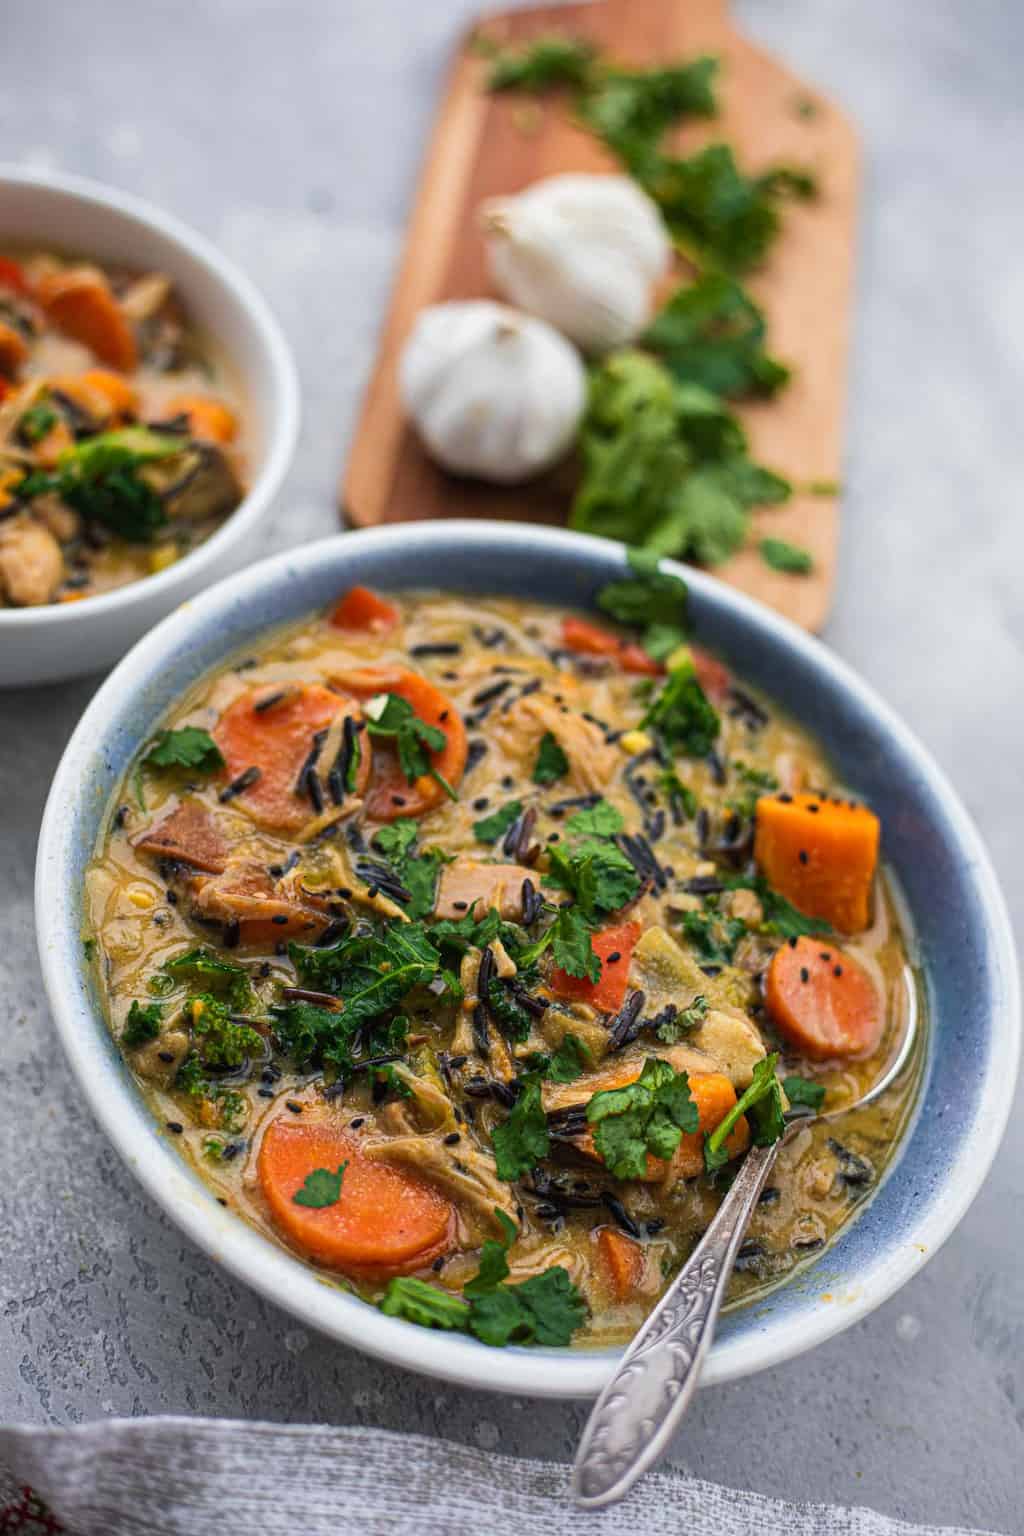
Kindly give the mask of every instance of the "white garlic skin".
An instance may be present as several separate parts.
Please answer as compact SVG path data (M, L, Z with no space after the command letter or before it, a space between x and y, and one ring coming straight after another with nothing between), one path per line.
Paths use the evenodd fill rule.
M422 310L404 347L398 372L402 401L431 455L448 470L502 484L513 484L543 472L563 457L573 441L584 409L586 389L585 371L577 351L545 322L488 300L443 303Z
M599 353L635 341L651 319L655 284L669 270L673 247L655 203L626 176L567 174L541 180L516 197L488 200L481 210L493 280L503 296L526 311L549 322L588 353Z

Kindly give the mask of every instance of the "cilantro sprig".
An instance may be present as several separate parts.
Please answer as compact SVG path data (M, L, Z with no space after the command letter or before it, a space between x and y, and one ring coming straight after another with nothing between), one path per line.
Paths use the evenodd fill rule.
M653 700L643 720L643 727L653 729L671 749L693 757L705 757L713 748L720 730L720 718L701 687L691 655L687 655L673 666L663 687Z
M637 1081L619 1088L602 1090L592 1096L586 1107L587 1121L594 1129L595 1146L611 1174L620 1179L642 1178L645 1173L649 1154L662 1159L670 1159L677 1148L684 1132L692 1133L700 1127L698 1109L691 1096L688 1075L684 1072L677 1073L670 1063L656 1058L648 1058Z
M312 1209L322 1209L330 1207L338 1203L340 1199L344 1175L348 1165L348 1159L339 1164L335 1171L323 1168L316 1168L307 1175L301 1187L292 1195L293 1203Z
M389 692L372 698L366 706L367 732L372 737L393 742L402 772L410 785L423 776L431 777L453 801L458 799L456 792L434 765L431 756L444 750L448 740L443 730L422 720L409 702L398 694Z
M785 1124L781 1086L776 1074L779 1053L772 1053L761 1060L754 1068L752 1082L714 1130L705 1134L704 1152L706 1170L712 1172L725 1165L729 1158L727 1140L739 1119L745 1115L749 1118L754 1145L770 1145L784 1134Z

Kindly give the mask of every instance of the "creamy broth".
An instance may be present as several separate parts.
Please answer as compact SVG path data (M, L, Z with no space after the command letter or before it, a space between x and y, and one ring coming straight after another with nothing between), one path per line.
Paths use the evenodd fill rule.
M822 956L862 971L878 1003L878 1033L868 1054L808 1060L777 1028L765 999L765 971L787 940L769 922L771 907L751 854L759 798L842 791L816 741L763 697L698 652L699 673L721 723L711 754L673 753L641 724L663 679L623 669L623 654L602 656L568 649L563 613L534 603L429 594L392 598L390 626L361 632L317 615L276 633L195 685L165 719L164 730L208 732L227 762L219 766L138 765L113 800L86 884L87 938L115 1039L148 1007L160 1016L124 1054L156 1117L222 1203L337 1281L378 1302L398 1275L419 1277L455 1297L479 1269L484 1242L507 1242L508 1285L560 1266L587 1307L573 1343L602 1346L629 1338L705 1229L746 1145L736 1128L725 1165L706 1172L699 1135L684 1131L676 1155L648 1163L644 1178L613 1176L580 1117L593 1095L636 1079L647 1059L668 1060L695 1085L713 1076L723 1102L736 1102L766 1052L779 1052L778 1075L823 1086L828 1111L852 1104L881 1074L921 997L907 925L884 868L874 877L869 925L859 932L814 937ZM748 1233L728 1295L734 1304L781 1280L836 1235L875 1188L912 1109L917 1061L880 1101L841 1120L802 1128L785 1148ZM461 1002L441 980L418 986L366 1027L353 1052L379 1067L296 1059L295 1030L275 1008L332 1009L316 964L361 931L431 930L439 910L451 924L479 920L495 904L508 928L497 941L444 952L444 971L462 979ZM350 1162L336 1198L311 1218L316 1229L359 1198L359 1169L386 1165L413 1182L428 1236L438 1200L448 1203L444 1238L393 1264L386 1233L369 1265L295 1235L295 1186L275 1199L263 1138L298 1144L299 1125L339 1135ZM510 954L543 938L568 892L545 882L553 854L579 846L573 819L597 806L612 828L610 857L627 901L589 923L591 933L621 932L630 947L623 1000L587 1000L548 950L510 974ZM373 713L409 672L444 696L445 751L427 756L444 776L456 717L464 723L469 753L448 798L428 776L405 784L390 739L374 732ZM205 1070L203 1023L189 999L233 982L164 968L197 947L246 973L231 1009L250 1033L240 1062ZM536 1081L550 1145L535 1167L513 1179L497 1177L493 1135ZM309 746L275 801L264 745L299 700L309 716ZM343 700L366 748L357 773L344 757ZM504 1009L472 1004L484 953ZM389 829L416 826L403 866ZM550 782L537 783L549 738L557 746ZM599 966L602 988L623 954L607 948ZM567 1081L549 1064L566 1053L581 1075ZM312 1140L308 1172L333 1174ZM410 896L431 910L404 925ZM384 1024L397 1013L407 1022L388 1039ZM519 975L528 1001L514 1008Z

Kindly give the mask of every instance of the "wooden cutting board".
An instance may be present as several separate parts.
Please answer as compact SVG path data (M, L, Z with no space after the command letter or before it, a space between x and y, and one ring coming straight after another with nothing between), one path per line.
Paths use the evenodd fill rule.
M784 507L756 511L750 545L714 573L813 630L822 627L829 609L835 573L839 519L837 498L798 488L841 480L842 440L859 166L858 141L851 123L831 101L733 28L721 0L599 0L592 4L555 5L485 17L479 27L490 38L518 45L552 32L587 37L618 61L642 66L711 52L720 57L720 116L708 122L688 122L675 136L688 153L718 138L734 144L741 167L751 172L778 162L808 165L819 177L820 195L814 202L784 204L783 229L764 268L747 281L769 318L769 349L793 367L793 379L777 400L741 408L756 458L790 477L797 489ZM519 191L540 177L558 172L619 170L595 141L571 122L563 97L540 101L485 93L488 62L473 48L470 35L457 52L426 159L378 357L362 407L341 489L342 516L355 527L461 515L564 523L574 479L570 465L520 488L500 488L450 476L430 462L403 416L396 389L400 350L421 307L441 300L492 295L475 211L486 197ZM784 575L765 566L756 543L770 534L810 549L816 565L810 576Z

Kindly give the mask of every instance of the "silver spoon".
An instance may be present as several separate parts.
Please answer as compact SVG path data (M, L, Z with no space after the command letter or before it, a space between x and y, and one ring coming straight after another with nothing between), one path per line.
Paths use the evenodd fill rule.
M885 1073L856 1104L825 1115L799 1115L775 1144L750 1150L703 1238L627 1348L615 1372L599 1396L584 1429L574 1465L572 1482L574 1498L581 1507L598 1508L618 1501L662 1454L690 1403L711 1344L728 1277L751 1215L780 1150L797 1128L837 1118L872 1102L888 1089L910 1060L918 1029L918 1013L912 977L907 973L908 1014L902 1040Z

